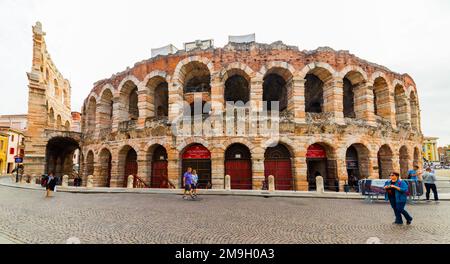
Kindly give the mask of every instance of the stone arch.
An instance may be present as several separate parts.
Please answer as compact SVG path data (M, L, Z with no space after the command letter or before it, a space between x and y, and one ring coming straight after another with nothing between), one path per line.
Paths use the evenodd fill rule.
M408 108L407 97L406 92L404 88L401 84L396 84L394 90L395 108L396 116L396 120L397 126L401 126L400 125L405 123L409 123L410 119L408 112Z
M168 116L169 104L169 96L167 76L165 72L158 71L154 71L148 75L144 80L143 84L147 93L146 103L149 105L150 111L154 117L160 117L160 118Z
M346 73L343 77L343 111L344 117L351 118L362 118L361 111L358 111L359 116L357 116L356 106L363 104L366 96L366 94L361 92L355 91L358 87L364 84L367 80L367 76L362 69L356 69L356 70L346 67Z
M306 80L305 85L305 112L310 113L320 113L325 112L324 105L324 91L330 87L330 82L333 78L336 73L334 69L329 65L325 63L313 63L304 67L299 75L303 77Z
M372 77L376 77L373 81L374 108L374 114L383 118L389 120L391 116L390 89L386 78L382 72Z
M130 175L137 176L138 172L138 163L137 161L138 157L138 153L137 149L130 145L126 144L119 149L118 156L118 175L117 184L118 186L127 187L128 176Z
M55 124L55 114L52 106L49 111L48 118L48 126L52 128L54 128Z
M93 175L94 173L94 152L91 150L89 150L86 155L85 157L86 161L85 160L86 172L86 176Z
M223 83L224 89L224 101L226 102L230 101L234 102L241 101L245 104L250 100L250 88L251 78L254 74L252 70L247 66L240 63L234 63L229 65L226 69L222 70L220 74L221 79Z
M73 155L76 150L80 148L78 140L70 137L65 137L58 135L60 132L56 132L48 135L49 140L46 144L45 149L45 173L53 172L55 176L60 177L67 175L72 176L73 168Z
M246 145L239 143L233 143L227 147L224 153L225 159L225 175L229 175L231 178L231 189L244 189L251 190L253 185L252 182L252 157L250 149Z
M119 86L119 105L117 113L119 117L120 122L125 121L131 120L135 120L139 117L138 96L138 88L139 82L136 77L132 76L128 76L123 80Z
M294 165L293 167L295 157L291 147L281 142L280 141L277 145L273 145L266 148L264 154L264 174L267 182L269 176L274 176L275 180L275 190L294 190L296 185L295 181L294 172Z
M69 121L66 121L64 127L65 131L70 131L71 128L70 123Z
M91 133L95 131L96 122L96 118L97 102L95 97L93 96L91 96L88 100L86 118L87 126L86 129L88 130L86 131Z
M176 148L179 151L180 155L184 149L190 145L196 144L200 144L209 149L210 146L209 141L205 140L204 138L198 137L189 137L180 142L178 142Z
M383 144L383 145L379 147L379 149L377 153L378 166L378 175L380 179L388 179L391 172L393 172L394 168L393 163L393 158L394 154L391 147L387 144Z
M294 68L290 65L286 63L280 62L272 62L267 65L262 67L259 74L263 76L263 102L266 102L265 108L270 111L272 109L271 102L279 102L279 111L284 111L282 110L288 109L289 99L289 95L293 93L293 84Z
M56 129L58 130L62 130L62 120L61 115L58 114L57 116L56 123Z
M182 184L183 180L182 176L188 167L190 167L197 171L198 177L198 188L205 188L209 189L212 188L211 161L211 150L203 144L195 143L187 144L180 153L181 166L180 181Z
M114 95L114 90L110 89L113 87L108 84L106 85L105 85L100 94L99 105L98 103L97 111L99 116L99 120L98 125L101 130L104 129L111 129L113 124Z
M150 188L169 188L168 167L168 154L167 149L165 146L156 143L151 145L147 148L146 157L147 164L149 173L148 177L150 180Z
M207 58L198 56L193 56L184 59L180 61L177 65L175 69L173 78L176 86L181 87L183 92L186 92L186 85L192 84L193 85L198 83L199 87L192 87L201 90L211 90L211 77L214 71L213 68L213 64ZM193 80L196 75L198 78ZM191 79L192 83L188 83Z
M309 190L315 190L316 186L316 176L322 176L324 180L324 186L326 190L335 191L339 191L339 181L337 169L337 154L336 149L332 146L334 145L322 140L323 141L311 141L311 144L307 144L305 148L306 150L307 177L309 188Z
M239 138L233 137L228 139L219 147L224 151L234 144L242 144L248 147L251 153L251 155L255 155L255 153L254 151L256 147L251 141L245 138Z
M359 190L358 185L358 181L362 179L368 179L371 175L371 163L370 159L371 155L370 150L368 147L361 143L354 143L347 147L345 156L346 158L346 168L348 180L348 184L354 187L357 192Z
M100 187L110 187L112 171L112 153L109 148L105 147L103 147L100 151L98 157L98 173L97 171L98 177L94 181L95 186Z

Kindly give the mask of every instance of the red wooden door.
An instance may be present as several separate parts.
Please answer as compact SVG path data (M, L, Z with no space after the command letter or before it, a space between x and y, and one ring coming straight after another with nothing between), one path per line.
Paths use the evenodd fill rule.
M231 179L231 189L252 189L252 183L251 162L248 160L227 160L225 164L225 174L230 175Z
M168 188L168 174L167 170L168 166L168 162L166 161L153 161L152 164L151 186L151 188Z
M276 160L265 160L264 164L265 168L265 177L268 182L268 176L273 175L275 178L275 190L293 190L293 183L292 172L291 161L288 159L278 159Z

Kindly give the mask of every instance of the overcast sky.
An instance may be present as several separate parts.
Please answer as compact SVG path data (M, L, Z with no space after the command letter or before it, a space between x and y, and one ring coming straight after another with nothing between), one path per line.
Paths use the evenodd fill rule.
M450 143L450 0L410 1L355 1L351 0L335 1L286 1L282 0L262 1L194 1L173 1L91 0L58 0L0 0L0 91L2 96L0 114L19 114L27 112L27 73L31 68L32 46L32 26L37 20L42 22L48 48L53 60L60 71L72 84L72 111L80 111L83 101L96 82L150 57L152 49L172 43L179 48L186 42L198 39L214 39L216 48L226 45L228 35L255 33L257 42L269 43L280 40L287 44L310 50L323 46L347 50L361 58L383 65L396 72L411 74L417 85L420 102L423 132L427 136L438 136L440 145Z

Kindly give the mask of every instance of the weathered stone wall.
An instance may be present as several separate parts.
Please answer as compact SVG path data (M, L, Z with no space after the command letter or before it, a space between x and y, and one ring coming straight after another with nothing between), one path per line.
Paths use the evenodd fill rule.
M394 73L383 67L360 59L346 51L335 51L329 48L322 48L312 51L300 51L296 48L278 42L270 45L254 43L246 44L229 44L222 48L186 52L180 51L173 55L160 56L138 63L132 68L96 83L83 105L82 130L86 132L82 145L84 157L91 151L94 155L94 177L105 177L100 156L100 152L106 149L112 154L112 165L111 186L121 186L128 175L124 175L124 155L120 150L131 147L138 153L138 176L146 182L151 181L150 174L151 167L149 158L155 143L164 146L168 154L168 176L175 184L179 184L181 172L181 155L185 147L193 143L199 143L210 149L211 155L213 188L224 188L224 152L230 144L238 142L247 146L251 151L253 188L260 189L264 178L264 153L273 138L268 136L244 137L240 136L188 137L173 135L166 123L155 120L154 89L163 82L167 82L169 111L167 119L170 123L181 114L183 100L192 100L192 95L183 93L187 77L193 69L199 71L209 71L211 91L199 94L204 100L211 102L213 115L224 108L225 80L237 73L249 81L251 110L260 110L262 106L264 79L268 74L278 74L286 81L288 118L280 127L280 143L284 144L291 152L292 169L296 190L308 190L306 153L309 146L318 142L327 149L327 158L337 166L336 173L341 187L347 179L345 154L351 144L357 144L360 154L363 173L372 178L378 178L378 153L382 147L390 150L381 152L383 167L400 171L400 148L404 146L402 163L411 168L414 161L420 165L420 160L414 160L413 151L421 153L422 139L417 89L410 75ZM323 83L323 114L305 113L305 79L308 74L314 74ZM127 99L132 86L138 88L139 117L137 121L127 122ZM344 118L344 77L352 85L354 96L354 118ZM104 183L106 179L98 179L97 183Z

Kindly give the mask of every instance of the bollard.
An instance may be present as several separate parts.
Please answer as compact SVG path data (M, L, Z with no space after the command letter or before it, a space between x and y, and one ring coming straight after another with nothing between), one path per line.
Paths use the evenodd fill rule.
M324 181L322 176L317 176L316 179L316 192L319 193L323 194L324 192Z
M226 175L225 178L225 190L231 190L231 177L230 175Z
M94 186L94 177L93 175L89 175L87 178L87 182L86 187L89 188L93 188Z
M275 191L275 179L273 175L270 175L268 178L268 188L269 192Z
M68 175L64 175L62 181L62 187L68 187L69 176Z
M35 174L32 174L30 180L30 184L36 185L37 178Z
M128 177L127 186L128 189L132 189L133 187L134 177L133 175L129 175Z

